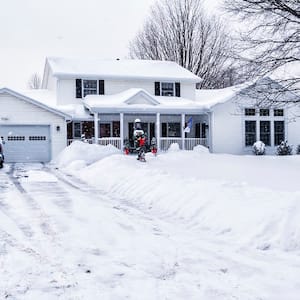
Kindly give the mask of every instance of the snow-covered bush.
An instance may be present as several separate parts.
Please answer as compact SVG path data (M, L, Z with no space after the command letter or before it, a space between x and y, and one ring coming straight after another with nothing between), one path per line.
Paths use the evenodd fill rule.
M253 146L253 153L256 155L264 155L265 153L265 145L262 141L258 141L254 143Z
M300 144L299 144L296 149L296 154L298 154L299 156L300 152Z
M287 141L282 141L277 147L277 155L291 155L292 153L292 146L290 145L288 145Z

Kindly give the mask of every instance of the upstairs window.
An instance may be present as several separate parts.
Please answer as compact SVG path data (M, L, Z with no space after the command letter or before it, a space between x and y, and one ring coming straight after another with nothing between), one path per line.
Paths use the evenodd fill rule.
M76 98L82 98L86 96L87 95L91 95L95 94L104 95L104 80L96 80L80 79L76 79Z
M87 96L85 95L98 94L97 84L97 80L83 80L83 97Z
M284 110L282 109L274 109L274 116L284 116Z
M179 82L173 83L175 82L155 82L155 88L154 86L156 96L167 96L174 97L172 96L180 97L180 92L181 94L180 88L180 84Z
M161 96L174 96L174 83L166 82L162 82L161 85Z
M250 108L245 108L245 115L248 116L255 116L255 112L256 114L255 109L251 108Z

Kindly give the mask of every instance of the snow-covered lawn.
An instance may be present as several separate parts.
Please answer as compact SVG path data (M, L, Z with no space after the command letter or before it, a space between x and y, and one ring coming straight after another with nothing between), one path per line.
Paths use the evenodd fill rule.
M0 280L0 297L10 299L189 299L219 300L228 299L295 300L300 298L300 189L298 176L300 168L300 156L279 157L275 156L251 156L213 155L200 146L193 151L177 151L175 145L169 152L154 156L147 154L145 164L137 161L135 155L124 156L112 147L95 146L78 142L65 149L58 159L46 167L38 164L9 166L0 172Z

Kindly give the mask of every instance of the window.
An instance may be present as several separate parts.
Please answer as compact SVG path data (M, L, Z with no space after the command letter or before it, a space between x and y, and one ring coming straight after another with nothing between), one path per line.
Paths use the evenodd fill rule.
M97 94L97 80L83 80L83 97L85 97L87 95L93 94Z
M266 146L270 146L271 145L271 141L270 136L271 138L270 129L270 121L260 121L260 139Z
M8 136L8 141L25 141L25 136Z
M274 109L274 116L284 116L284 112L283 109Z
M74 134L74 138L81 138L81 123L79 122L74 122L74 132L73 130Z
M256 121L245 121L245 145L248 146L252 146L256 141Z
M154 89L155 95L158 96L173 96L180 97L181 95L181 93L180 82L155 82Z
M270 109L260 109L259 111L259 115L262 116L269 116L270 111L268 110Z
M179 137L181 136L180 123L162 123L162 137Z
M76 98L81 98L87 96L85 95L95 94L104 95L104 80L100 80L76 79Z
M285 140L284 125L284 121L274 121L274 140L275 146L279 145L281 142Z
M255 116L255 109L251 108L246 108L245 111L245 115L248 116Z
M162 82L161 85L161 96L174 96L174 83L166 82Z

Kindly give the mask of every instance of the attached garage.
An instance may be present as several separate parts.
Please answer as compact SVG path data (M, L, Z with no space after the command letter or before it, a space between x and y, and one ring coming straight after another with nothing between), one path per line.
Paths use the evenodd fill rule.
M71 117L59 111L30 98L6 88L0 90L0 103L1 107L0 114L0 135L5 142L4 147L5 162L48 162L56 156L61 151L66 147L66 121Z
M6 162L22 162L26 161L33 162L46 162L50 161L51 155L50 125L7 125L1 126L0 124L0 129L1 135L4 139L5 143L5 158Z

